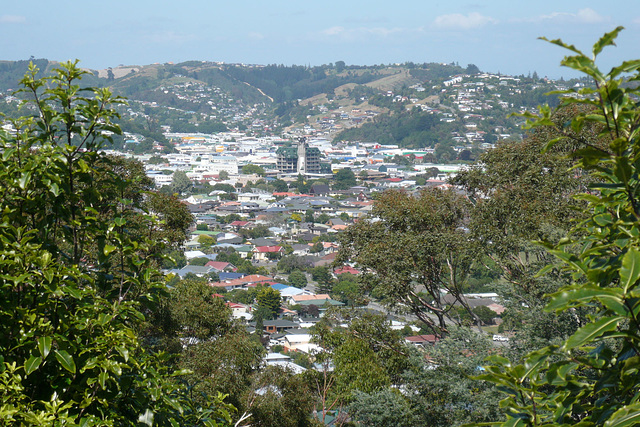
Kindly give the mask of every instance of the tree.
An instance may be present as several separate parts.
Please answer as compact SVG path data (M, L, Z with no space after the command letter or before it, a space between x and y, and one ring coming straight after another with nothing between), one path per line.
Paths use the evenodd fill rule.
M187 340L195 338L202 341L220 337L235 330L231 314L231 309L226 306L223 298L213 296L211 288L206 282L183 280L170 292L170 308L173 321L181 327L176 331L178 336Z
M219 172L218 176L220 180L228 180L229 178L229 174L228 172L223 170Z
M273 185L276 192L286 192L289 190L288 185L286 182L280 179L277 179L271 183Z
M296 270L300 270L305 271L311 267L311 261L305 258L294 255L284 255L278 262L277 267L278 271L285 273L290 273Z
M356 177L353 171L349 168L344 168L337 171L334 177L335 184L333 186L334 189L340 190L344 190L357 185Z
M255 174L260 176L264 176L265 174L265 169L260 166L252 164L247 164L242 167L242 174L248 175Z
M203 266L207 264L207 263L211 261L209 258L205 257L196 257L198 258L194 258L189 261L189 265L198 266Z
M399 392L394 391L390 389L385 389L380 391L371 393L356 392L354 395L354 400L349 406L348 411L352 415L353 419L362 425L373 426L377 426L400 427L404 426L408 427L416 425L411 409L406 401Z
M314 211L312 209L308 209L305 213L305 217L304 218L305 222L313 223L315 219L314 215Z
M325 266L314 267L311 271L312 279L317 282L318 286L318 293L326 293L330 292L334 284L334 280L329 267Z
M548 250L559 259L563 268L572 274L573 282L552 295L546 310L564 312L583 309L592 311L588 321L582 323L577 331L559 345L548 346L529 353L521 364L510 364L506 359L495 357L482 379L496 383L507 395L500 403L506 410L507 420L492 425L598 425L617 426L637 424L640 410L637 393L638 375L635 365L640 349L639 327L636 308L638 288L640 281L640 231L638 227L640 185L637 160L640 153L638 141L640 114L636 101L639 87L624 82L640 77L640 60L628 61L604 74L594 62L602 49L613 44L622 27L604 35L593 47L593 56L589 57L574 47L557 40L550 41L575 53L563 59L562 64L588 75L595 83L595 88L572 89L561 92L570 96L562 98L562 105L573 104L587 105L591 111L579 113L568 123L558 127L551 118L552 110L547 106L540 107L538 117L530 116L530 127L554 126L561 136L548 142L547 150L562 141L569 140L577 146L578 166L596 178L587 193L580 197L588 204L584 211L586 218L575 226L569 237L555 244L547 243ZM599 137L609 144L599 146L568 131L584 129L589 124L595 125Z
M256 300L258 307L267 309L270 315L270 319L275 318L280 310L281 302L280 292L276 290L269 286L265 286L260 290L256 296Z
M424 189L415 196L401 191L387 190L376 200L371 215L375 220L362 220L346 229L340 236L341 245L336 262L354 261L366 271L358 278L364 290L381 299L388 307L408 309L438 335L446 331L445 319L455 322L450 313L451 302L445 302L442 296L444 291L474 316L462 294L463 288L473 261L477 254L478 249L474 241L470 239L465 229L466 223L471 207L470 202L453 191L445 191L437 189Z
M193 184L184 171L176 171L173 175L171 186L172 191L180 195L189 194L192 188L193 188Z
M204 249L209 248L217 243L215 237L209 235L203 234L198 236L198 242Z
M314 402L310 389L301 375L296 375L280 366L269 366L254 375L250 388L243 398L244 407L251 412L251 419L252 425L267 427L299 427L312 426L311 416Z
M323 251L324 250L324 246L322 242L318 241L319 242L314 243L310 250L310 253L318 253Z
M16 130L15 134L0 132L0 197L3 202L0 225L0 363L0 412L4 423L19 425L94 425L106 423L133 425L139 422L167 425L171 423L203 425L215 422L230 423L229 409L220 396L212 395L213 401L197 406L185 388L175 381L173 369L165 356L147 351L139 335L144 317L159 301L164 285L153 258L145 256L158 244L144 235L129 234L128 225L145 223L157 227L153 219L140 214L139 197L133 200L111 199L108 189L97 185L101 172L97 167L106 160L99 151L111 140L108 135L121 133L113 106L124 103L107 89L81 88L78 82L85 73L73 62L59 64L48 79L37 78L38 70L32 64L21 82L31 116L9 119Z
M298 270L294 270L289 274L288 281L290 285L299 288L304 288L307 284L307 280L306 276L302 271Z

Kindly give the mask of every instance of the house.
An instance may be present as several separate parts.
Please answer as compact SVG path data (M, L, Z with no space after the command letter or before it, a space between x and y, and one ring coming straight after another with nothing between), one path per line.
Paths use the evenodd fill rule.
M204 265L207 267L211 267L215 269L216 271L220 272L224 271L231 272L235 272L237 269L234 265L228 262L216 261L210 261Z
M179 276L183 279L188 273L194 274L199 277L202 277L210 273L215 271L212 267L188 265L180 269L174 269L169 271L170 274L174 274Z
M253 274L234 279L221 280L218 282L211 283L210 286L219 288L223 287L230 291L234 289L245 289L250 286L272 281L271 277Z
M279 320L264 320L263 323L264 332L268 334L281 333L293 329L299 328L298 324L291 321L277 319ZM249 325L255 328L256 324L252 321Z
M423 347L427 345L433 345L437 343L440 339L435 335L430 334L428 335L421 335L405 337L405 342L409 343L418 347Z
M243 304L230 302L226 302L225 305L232 309L232 315L234 319L239 319L250 320L254 317L250 312L250 307Z
M253 259L260 261L266 261L270 259L277 258L284 254L284 248L281 246L259 246L253 249Z
M360 271L350 266L346 265L341 267L334 269L334 272L333 272L335 276L338 276L342 274L349 274L356 275L360 274Z
M268 353L263 360L267 366L279 366L296 374L302 373L307 370L303 367L292 362L290 357L279 353Z
M316 196L324 196L329 195L331 191L329 186L325 184L313 184L310 189L310 194Z
M308 330L304 329L294 329L286 332L284 338L284 345L283 345L285 352L302 352L308 354L315 351L319 351L320 347L316 344L311 343L311 339L312 337Z

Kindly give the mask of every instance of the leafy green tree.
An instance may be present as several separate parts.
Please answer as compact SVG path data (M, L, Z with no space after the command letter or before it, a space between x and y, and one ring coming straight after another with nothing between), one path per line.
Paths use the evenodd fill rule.
M201 340L216 338L234 331L234 325L232 320L230 308L226 306L223 298L213 296L211 288L206 282L183 280L170 292L170 310L175 323L181 326L177 332L178 336L187 339L194 338Z
M316 222L322 224L326 224L330 219L329 215L325 213L321 213L316 219Z
M478 373L486 355L494 351L492 343L487 335L479 333L469 328L459 327L452 327L448 336L435 345L425 347L424 353L412 354L409 359L417 369L406 370L403 374L403 384L414 418L415 425L446 426L462 425L473 422L493 421L502 414L498 404L499 390L491 383L480 383L471 377Z
M209 235L203 234L198 236L198 242L201 246L203 248L210 248L210 247L215 245L216 241L215 237Z
M311 270L312 279L317 282L318 286L318 293L329 293L333 286L335 281L328 266L319 266L315 267Z
M277 192L287 192L289 189L288 185L285 181L278 179L272 182L273 187L274 185L274 190Z
M308 209L305 213L305 221L311 223L315 222L314 219L315 221L314 213L312 209Z
M196 257L198 258L194 258L189 261L189 265L199 266L203 266L209 262L210 260L209 258L205 257Z
M478 248L465 230L466 222L471 209L469 201L453 191L446 191L435 189L425 189L414 196L401 191L387 190L376 200L371 215L375 220L362 220L351 226L340 235L341 246L336 262L343 262L351 260L366 270L358 279L364 290L380 298L384 304L392 308L400 307L409 310L436 333L440 334L447 329L445 321L456 321L450 314L450 304L445 302L442 296L444 291L474 316L466 301L462 296L463 288L473 261L478 253Z
M364 303L365 299L357 282L348 280L341 280L334 285L331 291L331 296L335 299L344 303L351 305L358 305Z
M269 317L268 318L272 319L276 317L280 309L281 301L280 292L276 290L269 286L265 286L260 290L256 296L256 301L259 307L267 309L269 313Z
M496 383L506 394L500 404L506 411L507 420L492 425L593 425L620 426L637 424L640 414L637 389L638 372L635 367L640 348L638 335L637 300L640 258L638 220L640 213L638 198L640 191L637 160L640 152L638 141L640 114L637 104L638 86L624 84L639 77L640 60L627 61L604 74L594 62L604 48L613 44L622 27L604 35L594 46L591 57L559 40L550 41L574 53L563 59L562 64L585 74L595 81L595 88L570 89L561 93L571 95L562 99L563 104L580 104L590 107L590 111L577 114L570 122L559 127L560 137L549 141L548 150L561 141L569 139L577 146L578 166L596 178L590 192L580 196L587 204L584 220L576 225L570 236L556 244L548 243L548 250L560 260L562 267L572 274L573 283L552 295L546 310L564 312L583 309L594 310L586 323L582 323L577 331L559 345L548 346L529 353L521 364L512 364L504 358L494 357L482 379ZM599 137L608 142L606 146L593 144L586 138L577 137L567 130L581 130L594 123ZM530 126L554 126L551 107L540 107L539 117L531 116Z
M313 254L321 252L324 250L324 246L322 242L319 241L315 243L314 244L310 249L310 253L314 253Z
M0 132L0 198L3 202L0 224L0 407L3 423L15 425L135 425L139 423L209 425L213 423L230 424L229 408L215 392L201 405L194 402L186 389L175 381L174 372L166 356L148 352L139 336L145 316L161 299L162 279L155 267L155 260L145 255L159 245L145 235L129 234L128 225L145 223L154 226L153 218L134 217L134 212L142 212L137 200L111 199L110 190L97 185L101 172L97 167L106 160L99 151L109 140L108 134L120 134L113 106L123 103L106 89L83 88L77 83L85 73L73 61L60 64L46 80L37 77L38 70L32 65L21 82L30 116L10 119L16 133Z
M220 180L228 180L229 178L229 174L228 172L223 170L219 172L218 176Z
M193 184L184 171L177 171L174 172L171 184L171 190L175 193L182 195L189 194L193 188Z
M250 387L243 399L244 406L251 414L251 421L252 425L268 427L301 427L314 425L311 419L314 401L311 391L302 376L294 374L287 370L277 366L270 366L255 374Z
M255 174L260 176L264 176L265 174L265 169L260 166L252 164L248 164L243 166L241 170L243 175L248 175Z
M285 273L290 273L296 270L307 271L311 266L311 262L303 257L301 257L294 255L284 255L278 262L277 267L278 271Z
M307 284L307 280L306 276L302 271L298 270L294 270L289 274L288 279L288 281L290 285L298 288L304 288Z
M409 405L400 393L387 388L380 391L371 393L355 392L353 402L349 405L348 410L355 421L362 425L372 426L407 427L416 425Z
M357 185L356 177L353 171L349 168L344 168L339 170L338 170L334 176L334 182L333 188L339 190L344 190Z

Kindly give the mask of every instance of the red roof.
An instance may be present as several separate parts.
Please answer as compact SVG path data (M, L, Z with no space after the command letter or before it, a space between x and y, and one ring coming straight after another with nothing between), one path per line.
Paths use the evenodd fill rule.
M234 226L238 226L242 227L247 225L250 223L247 221L242 221L236 220L229 224L229 225Z
M217 270L222 271L226 268L230 266L232 266L232 264L228 262L214 261L210 261L205 264L205 266L210 267L212 267ZM234 271L236 270L234 267Z
M281 251L283 247L279 246L259 246L254 249L255 252L262 253L276 253Z
M342 266L344 267L336 268L333 272L337 275L344 274L346 273L356 275L360 274L360 271L350 266Z

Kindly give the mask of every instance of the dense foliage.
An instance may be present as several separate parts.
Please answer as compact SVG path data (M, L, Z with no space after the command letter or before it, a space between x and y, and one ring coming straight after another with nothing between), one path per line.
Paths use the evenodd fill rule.
M593 47L592 58L557 39L551 42L572 51L573 55L564 58L562 64L586 74L595 81L597 89L573 89L564 92L563 104L577 104L589 106L592 111L578 114L568 122L558 126L552 119L552 110L541 106L539 117L532 116L531 127L553 126L561 134L547 143L547 150L562 141L571 140L578 148L578 167L590 173L595 179L587 192L578 197L588 205L584 211L586 217L574 227L569 237L556 243L547 242L548 250L560 260L560 267L572 274L572 283L552 295L546 310L565 313L587 310L591 313L575 333L560 343L530 352L520 365L496 356L483 378L499 385L506 395L500 404L507 412L507 421L490 424L510 426L541 425L625 426L636 425L640 419L637 360L640 349L638 333L638 284L640 280L640 260L638 220L640 213L638 172L640 152L638 137L640 114L637 104L638 86L626 84L628 80L637 80L640 60L627 61L605 74L595 65L595 59L605 47L612 45L623 28L619 27L601 38ZM570 131L581 131L594 123L599 130L599 137L608 142L605 146L593 144L589 139L574 135Z
M34 65L21 81L29 115L11 120L15 133L1 133L0 199L4 200L0 227L0 416L5 423L20 425L179 425L213 425L230 422L229 409L216 395L202 405L195 403L174 376L180 372L172 370L164 355L152 353L142 346L138 333L144 324L144 313L152 309L162 293L161 278L156 269L159 244L148 230L162 227L152 216L146 215L138 193L129 199L120 192L139 184L126 177L109 185L101 179L105 164L114 165L98 151L109 139L108 133L120 133L112 105L123 102L104 89L81 88L76 82L85 74L73 63L63 63L50 78L39 79Z

